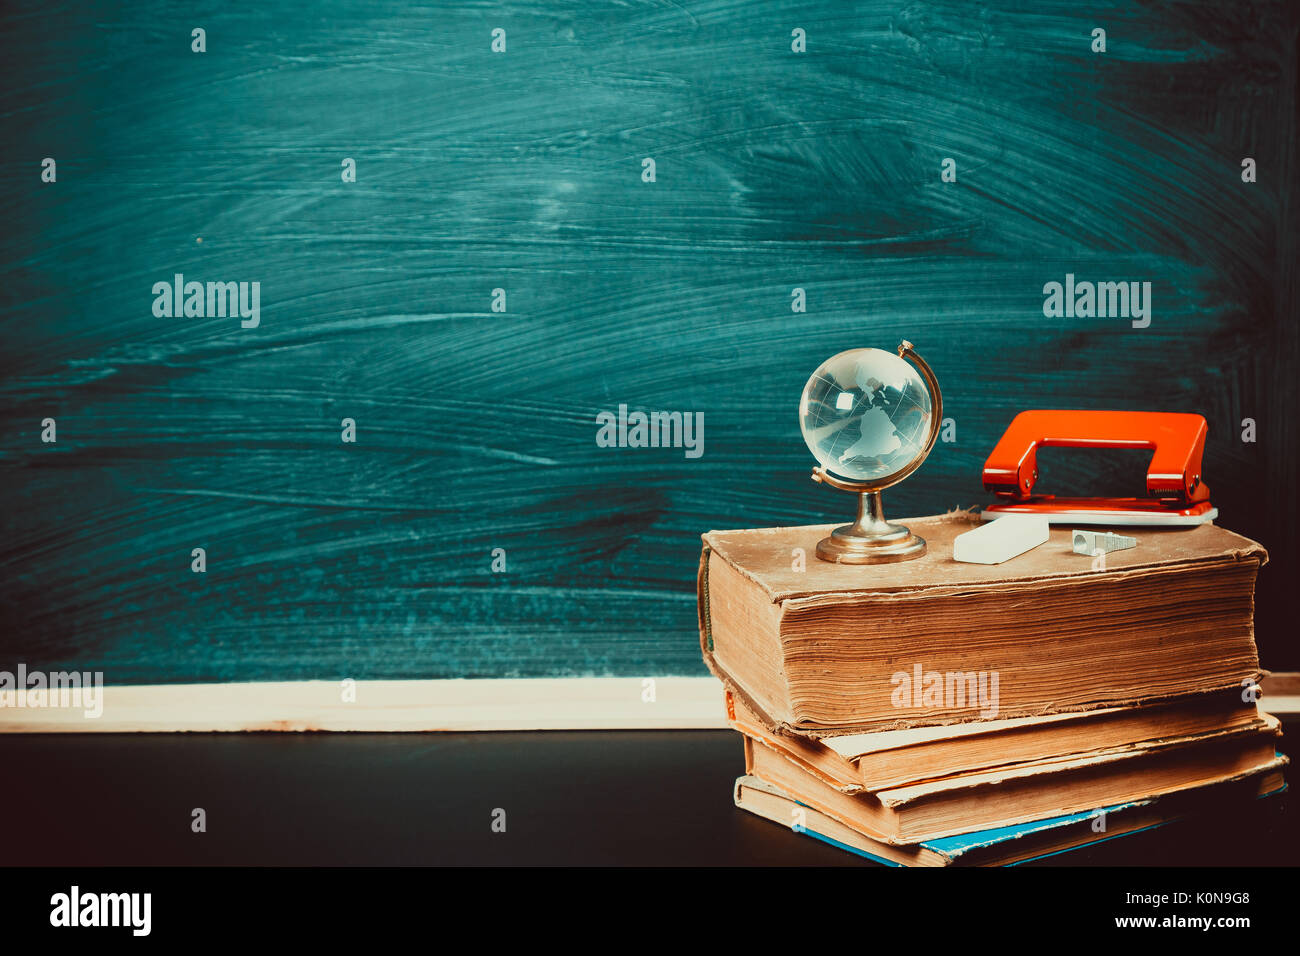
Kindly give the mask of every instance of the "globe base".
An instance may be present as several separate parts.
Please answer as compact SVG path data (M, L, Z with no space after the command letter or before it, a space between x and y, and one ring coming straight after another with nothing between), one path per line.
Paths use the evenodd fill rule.
M890 523L884 517L880 491L875 489L859 490L857 520L852 524L835 528L830 536L819 542L816 549L817 558L828 562L857 565L896 562L921 557L928 549L924 539L911 533L907 527ZM813 477L825 482L828 476L816 469Z
M859 527L855 524L836 528L831 535L818 543L816 553L818 558L829 562L858 565L897 562L920 557L926 553L927 547L925 540L909 531L905 526L887 525L889 530L864 535L858 533Z

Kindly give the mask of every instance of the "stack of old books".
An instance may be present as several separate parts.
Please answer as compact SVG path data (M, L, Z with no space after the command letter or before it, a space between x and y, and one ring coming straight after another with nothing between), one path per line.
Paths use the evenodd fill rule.
M1278 721L1256 706L1259 666L1253 628L1253 585L1267 555L1258 544L1219 527L1135 530L1138 546L1097 558L1073 554L1068 528L1054 528L1048 543L1000 565L961 564L952 559L954 536L973 527L967 515L909 520L908 525L930 543L924 557L894 564L854 566L829 564L814 557L828 526L711 532L705 535L697 589L704 660L725 685L728 718L744 739L746 774L735 782L735 804L785 826L882 861L912 865L1015 863L1151 827L1179 817L1236 806L1283 789Z

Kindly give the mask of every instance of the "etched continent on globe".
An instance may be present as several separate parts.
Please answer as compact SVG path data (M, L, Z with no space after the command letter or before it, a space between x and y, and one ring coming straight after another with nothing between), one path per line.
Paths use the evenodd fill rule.
M865 348L845 351L833 356L820 366L805 386L800 407L800 427L809 449L821 465L836 476L857 481L876 481L898 472L924 453L931 422L931 398L916 368L897 355L878 349Z

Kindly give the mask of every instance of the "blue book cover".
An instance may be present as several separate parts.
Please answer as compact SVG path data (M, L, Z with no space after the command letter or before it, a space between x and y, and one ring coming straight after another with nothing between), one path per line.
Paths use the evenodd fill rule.
M860 833L752 774L738 778L735 787L736 806L795 831L878 863L894 866L1016 865L1150 830L1205 809L1208 800L1261 798L1283 792L1287 788L1278 770L1237 781L1199 789L1199 793L1121 803L1091 811L1073 813L930 840L906 847L887 844Z

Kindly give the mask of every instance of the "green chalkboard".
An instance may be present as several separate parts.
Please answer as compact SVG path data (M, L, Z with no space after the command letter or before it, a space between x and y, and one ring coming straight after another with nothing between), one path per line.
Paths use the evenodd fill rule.
M913 341L938 374L953 431L915 476L885 497L894 517L983 503L979 466L1016 411L1036 406L1199 411L1211 423L1205 470L1223 523L1271 549L1257 597L1264 664L1296 668L1288 599L1297 573L1296 4L1280 1L1231 5L917 2L525 2L465 5L333 1L265 4L6 4L0 101L0 663L103 669L108 682L703 673L695 637L694 578L702 530L831 521L848 513L844 496L813 484L795 413L803 381L824 358L845 348ZM1085 282L1150 282L1143 315L1050 315L1043 288L1070 275ZM603 447L597 418L621 407L703 421L686 447ZM1096 492L1141 481L1141 460L1064 452L1045 459L1042 488Z

